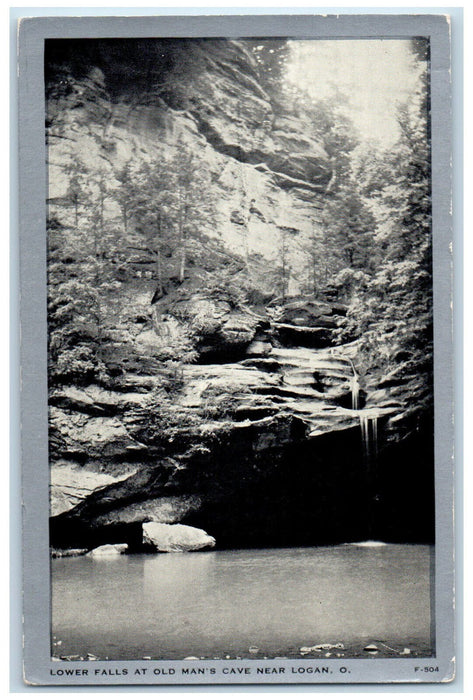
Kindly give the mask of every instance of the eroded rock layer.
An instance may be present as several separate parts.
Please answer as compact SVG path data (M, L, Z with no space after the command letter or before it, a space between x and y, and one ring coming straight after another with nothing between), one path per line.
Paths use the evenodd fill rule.
M143 549L143 524L186 525L209 533L219 547L310 545L365 539L428 541L433 533L431 455L425 448L429 422L422 423L408 400L409 392L399 375L359 387L356 371L356 345L338 346L347 307L331 299L297 297L270 301L265 284L281 246L281 236L309 235L333 174L331 160L305 123L289 110L274 107L247 41L187 40L129 41L125 40L47 42L47 124L49 185L50 251L65 232L80 230L73 192L74 163L80 157L87 177L100 171L112 190L118 186L117 174L130 161L139 157L154 163L184 147L197 154L217 194L214 221L206 224L206 242L200 244L211 274L225 264L238 275L242 268L260 282L253 303L238 301L220 284L210 293L202 288L197 255L187 261L193 273L183 280L170 279L166 290L158 290L154 257L141 249L127 259L126 271L116 259L116 278L122 286L105 300L112 320L102 334L101 360L108 373L106 380L51 383L50 407L51 509L51 545L83 551L107 544L128 544L128 552ZM102 215L115 225L122 213L112 197L105 200ZM77 341L88 341L88 327L77 330Z

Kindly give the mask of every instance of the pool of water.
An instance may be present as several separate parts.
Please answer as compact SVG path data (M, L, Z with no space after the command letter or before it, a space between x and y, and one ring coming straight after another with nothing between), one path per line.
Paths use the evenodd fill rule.
M433 548L422 545L363 546L354 544L329 547L133 555L100 560L87 557L52 559L52 627L54 656L85 656L89 654L111 659L181 659L191 655L201 658L273 658L277 656L301 657L300 648L323 644L344 645L324 653L345 656L367 655L364 646L374 642L380 655L396 655L407 648L409 654L427 656L434 652L431 634L431 567ZM307 656L322 654L314 650Z

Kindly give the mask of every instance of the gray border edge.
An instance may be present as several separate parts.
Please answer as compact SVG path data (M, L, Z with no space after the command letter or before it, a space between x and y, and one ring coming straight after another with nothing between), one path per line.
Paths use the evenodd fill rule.
M432 40L432 90L434 257L436 468L437 542L436 581L437 620L442 629L442 641L437 654L448 663L442 681L453 678L453 517L453 413L452 266L451 171L451 130L448 20L440 15L271 16L256 15L232 17L114 17L40 18L24 19L20 26L19 97L19 119L20 220L21 332L21 439L23 470L24 569L25 665L29 684L54 684L48 676L49 665L49 601L49 565L47 528L41 525L48 510L47 442L46 315L45 293L46 263L44 232L45 210L45 157L43 123L44 107L42 72L42 42L44 37L83 36L171 36L286 36L305 38L329 36L349 37L430 35ZM362 670L360 680L351 676L351 682L414 682L419 679L398 672L403 660L393 660L397 668L392 674L379 672L376 679ZM47 611L47 634L38 614L38 610ZM376 660L387 670L392 661ZM351 661L361 667L365 661Z

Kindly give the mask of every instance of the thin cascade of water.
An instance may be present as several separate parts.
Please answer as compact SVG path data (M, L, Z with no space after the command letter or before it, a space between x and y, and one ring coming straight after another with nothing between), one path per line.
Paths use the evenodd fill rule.
M350 385L352 397L352 410L359 410L359 384L357 376L353 375Z
M378 452L378 417L374 415L371 419L372 423L373 445L375 457L376 459Z
M360 412L359 416L361 432L362 440L363 451L368 459L370 451L369 438L369 421L368 417L365 412Z
M376 460L378 453L378 415L370 415L366 412L360 410L359 415L363 452L367 461L367 465L369 466L370 455L373 455L375 460Z
M378 443L378 416L375 411L369 409L358 412L361 432L362 456L364 471L364 475L367 498L366 505L366 525L368 534L367 539L375 539L376 526L379 515L377 504L379 500L379 466Z

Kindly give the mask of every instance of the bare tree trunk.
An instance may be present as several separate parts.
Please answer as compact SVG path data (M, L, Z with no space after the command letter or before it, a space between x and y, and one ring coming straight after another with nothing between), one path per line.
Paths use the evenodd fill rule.
M184 283L187 260L187 234L186 227L188 223L189 212L188 211L188 194L187 189L184 189L184 195L181 189L179 193L179 240L180 246L179 269L178 278L180 283Z
M185 241L183 241L183 244L181 248L180 264L179 275L179 280L181 283L183 282L185 277L186 261L186 248Z
M159 293L163 295L163 283L162 262L162 258L161 251L160 247L158 247L157 254L157 267L158 285Z
M287 256L286 243L286 234L284 230L282 233L281 258L282 285L282 298L284 303L286 298L287 288L287 261L286 254Z
M318 253L314 222L312 220L311 231L311 242L312 248L311 252L312 266L312 289L314 297L317 295L317 265Z
M249 221L250 217L248 200L247 189L242 167L240 164L242 195L241 206L242 210L241 214L244 221L243 227L244 249L244 256L246 269L249 270Z
M179 244L180 248L179 265L178 279L181 284L184 280L186 260L186 254L184 238L184 215L182 197L182 191L179 187L179 208L178 231Z
M243 228L243 243L245 264L247 272L249 271L249 229L248 231L249 217L248 190L243 165L240 163L239 167L241 194L241 199L240 203L241 211L240 213L244 221ZM240 120L241 105L238 101L237 106L237 115L238 123Z
M249 233L248 226L249 222L248 217L245 216L244 233L244 251L245 265L248 272L249 269Z
M97 332L97 355L100 360L102 359L102 318L101 309L100 294L97 292L95 313ZM93 226L94 236L94 242L95 278L95 284L96 292L98 291L100 284L100 277L99 260L100 256L99 243L99 232L97 224L96 222Z
M161 213L162 212L158 211L157 216L157 242L156 251L157 261L156 265L157 275L158 289L160 294L163 294L163 274L162 263L161 240L162 226L161 217Z
M327 258L328 250L328 245L326 232L324 232L323 241L323 247L325 264L324 277L324 284L326 287L328 280L328 256Z

